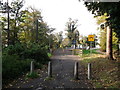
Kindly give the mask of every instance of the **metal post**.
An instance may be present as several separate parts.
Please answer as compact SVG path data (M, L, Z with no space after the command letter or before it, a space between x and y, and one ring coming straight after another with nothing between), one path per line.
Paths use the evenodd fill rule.
M0 38L0 59L1 59L0 62L0 90L2 90L2 57L1 57L2 55L2 38ZM2 28L0 27L0 36L2 35ZM0 21L0 25L1 26L1 22Z
M74 79L77 80L78 78L78 62L75 62L74 71Z
M88 63L88 79L91 79L91 63Z
M48 77L52 77L52 64L49 60L48 67Z
M30 70L30 74L32 74L34 70L34 63L35 62L31 61Z
M8 33L7 33L8 45L10 44L10 35L9 24L10 24L9 17L9 4L8 0L7 1L7 8L8 20Z
M92 53L92 41L90 41L90 56Z

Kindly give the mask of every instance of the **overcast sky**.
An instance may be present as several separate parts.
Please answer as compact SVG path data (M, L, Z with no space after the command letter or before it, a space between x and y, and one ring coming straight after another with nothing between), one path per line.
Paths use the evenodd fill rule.
M89 35L87 34L93 33L93 34L97 32L96 18L95 20L93 17L94 15L91 14L83 4L83 2L79 2L78 0L25 0L25 4L24 8L25 7L31 6L41 11L42 13L43 18L46 23L47 21L47 24L51 27L56 28L56 31L55 32L65 31L65 27L66 27L65 25L68 20L70 20L67 18L78 19L78 29L80 33L80 34L85 35Z

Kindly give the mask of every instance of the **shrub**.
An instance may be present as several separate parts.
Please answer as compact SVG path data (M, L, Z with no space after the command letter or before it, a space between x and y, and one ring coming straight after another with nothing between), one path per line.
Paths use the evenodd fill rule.
M23 50L22 57L27 58L33 59L37 62L41 63L45 63L50 60L49 59L49 58L47 54L47 50L43 47L42 47L39 45L36 44L28 46L24 51Z
M4 48L3 49L3 54L14 55L14 54L18 55L22 55L21 54L25 49L26 48L24 44L17 43L14 45L9 45L8 47Z
M35 44L28 44L28 45L17 43L18 44L13 45L15 46L11 45L5 48L3 48L2 58L3 62L2 61L3 69L2 67L3 71L2 69L3 77L3 85L8 83L10 81L18 77L24 73L29 71L30 69L30 64L31 60L35 60L35 68L42 68L42 64L46 64L49 60L49 58L47 54L47 50L46 47L41 46L43 45Z
M3 55L2 66L2 74L3 78L2 76L3 82L3 84L7 84L5 83L10 82L8 81L16 78L29 70L30 66L30 64L31 60L27 59L29 60L19 60L19 57L16 55Z
M47 54L47 50L46 46L42 47L44 46L37 44L33 44L31 43L27 45L18 43L17 44L13 45L15 46L11 45L8 47L3 49L3 55L18 55L22 61L22 59L33 59L38 62L40 63L44 63L50 60L49 59L49 58Z

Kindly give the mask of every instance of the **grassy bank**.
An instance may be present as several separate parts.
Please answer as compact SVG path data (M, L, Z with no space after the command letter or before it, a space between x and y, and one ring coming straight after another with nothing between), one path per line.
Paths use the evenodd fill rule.
M120 63L119 61L114 61L108 60L104 57L106 56L98 53L96 52L98 51L94 50L93 49L92 54L89 54L90 51L88 50L84 50L83 53L83 59L81 63L83 65L86 67L86 74L87 72L87 64L90 63L92 64L92 79L90 80L94 87L97 88L114 88L112 89L120 88L120 76L119 78L120 73L119 69Z

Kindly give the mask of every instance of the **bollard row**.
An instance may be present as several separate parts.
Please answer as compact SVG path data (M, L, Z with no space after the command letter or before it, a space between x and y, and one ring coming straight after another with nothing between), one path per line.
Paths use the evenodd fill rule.
M76 80L80 79L78 77L78 62L75 62L74 69L74 79ZM88 73L87 78L90 79L91 79L91 74L92 72L91 67L91 63L88 63L88 71L87 75Z
M74 79L76 80L80 79L78 77L78 62L75 62L74 69ZM52 64L49 60L48 65L48 77L52 77ZM92 72L91 67L91 63L88 63L88 77L86 78L91 79L91 74ZM30 73L31 75L34 71L34 61L31 61L30 68Z

